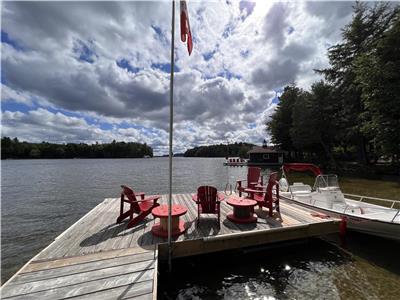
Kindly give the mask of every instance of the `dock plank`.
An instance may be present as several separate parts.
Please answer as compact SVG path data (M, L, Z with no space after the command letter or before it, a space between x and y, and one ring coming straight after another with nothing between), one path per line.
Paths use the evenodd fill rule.
M185 239L195 239L200 237L204 235L206 233L203 229L203 225L205 224L206 220L200 217L200 223L198 223L198 220L197 205L191 198L191 194L186 194L188 195L182 195L182 198L180 199L180 203L185 203L185 205L188 209L188 211L186 215L186 226L188 226L188 228L184 235Z
M4 290L2 296L5 298L15 296L21 294L27 294L54 289L69 287L73 288L74 285L85 283L89 284L94 281L98 281L107 278L111 278L112 281L114 277L135 273L140 273L150 271L154 268L154 259L123 265L114 266L103 268L101 261L93 263L90 271L79 272L79 269L67 275L61 275L56 277L46 278L48 276L42 275L33 281L22 282L9 285L8 289ZM32 274L34 278L36 274Z
M99 204L92 210L70 227L63 233L55 239L55 241L42 251L36 259L42 259L54 257L61 257L56 255L57 251L61 249L64 250L67 242L69 243L74 237L78 236L76 228L81 227L89 226L96 222L98 216L103 210L107 209L107 198L101 203Z
M101 249L112 249L111 245L105 245L108 243L112 243L112 238L118 238L120 233L123 234L123 233L130 234L128 233L134 229L127 229L126 226L128 218L119 224L115 223L119 214L119 207L120 201L116 198L110 205L109 209L105 211L102 216L102 220L103 224L107 224L107 226L101 227L97 226L91 228L92 234L86 241L87 245L86 244L83 248L82 245L78 251L79 254L85 254L89 253L96 252Z
M148 281L139 282L135 284L131 284L111 289L96 292L79 296L73 299L86 300L90 300L94 299L98 300L121 299L152 299L153 280L146 280Z
M73 285L63 286L56 288L48 289L35 292L26 292L26 290L16 289L11 289L8 287L2 291L2 299L7 299L11 297L14 299L55 299L62 299L79 296L109 289L123 286L153 279L153 271L151 268L150 270L140 271L133 273L118 275L112 277L102 278L98 280L78 283ZM46 285L39 285L39 288L46 288Z
M129 248L127 249L121 249L112 251L100 252L82 256L71 256L67 258L46 259L42 260L35 260L21 270L22 274L23 273L33 272L47 269L61 267L74 264L78 264L92 261L119 257L148 252L152 254L155 253L141 248Z
M103 223L98 220L104 220L104 216L108 213L107 212L110 208L110 203L112 203L114 199L108 199L105 203L105 208L99 211L97 211L93 219L91 219L89 223L78 223L74 229L74 233L71 232L71 235L63 239L62 241L60 240L58 249L54 249L49 255L50 258L60 257L64 257L72 254L74 255L78 255L80 250L84 248L84 244L88 238L93 238L93 232L99 232L99 228ZM106 226L111 226L114 224L106 223Z
M145 252L143 253L131 255L92 261L79 264L72 264L61 267L52 268L48 268L43 270L32 272L27 273L27 272L20 274L11 284L17 284L49 279L53 278L81 273L119 266L126 266L135 263L150 261L154 261L154 254L150 252ZM137 265L138 268L141 265Z
M158 258L164 259L168 253L166 239L152 236L151 229L155 221L153 216L149 215L143 222L130 229L126 228L127 221L120 224L115 224L119 211L119 198L107 198L58 237L52 243L36 256L1 288L3 299L63 299L67 298L88 299L156 299L157 287L157 266ZM221 204L221 222L219 227L216 215L201 215L199 224L197 224L197 205L191 199L191 194L173 194L172 202L187 207L187 213L181 217L187 227L186 233L172 239L172 255L176 257L213 252L324 234L338 231L339 220L331 218L325 219L312 216L313 210L289 203L283 200L280 206L280 213L274 212L273 217L269 217L266 209L254 209L259 219L254 224L236 224L225 218L233 209L224 200ZM166 204L168 195L162 195L159 204Z

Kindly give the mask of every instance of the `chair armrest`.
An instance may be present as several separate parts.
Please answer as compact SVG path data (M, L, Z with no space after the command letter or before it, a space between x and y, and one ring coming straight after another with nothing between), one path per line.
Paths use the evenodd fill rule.
M224 201L225 200L225 196L219 193L217 193L217 197L219 201Z
M244 191L248 193L263 193L263 194L267 192L263 190L246 189Z
M254 187L257 188L266 189L267 187L267 186L259 184Z
M140 192L135 194L138 196L140 196L140 197L142 201L145 197L145 193L144 192Z
M139 203L140 202L151 201L153 200L154 202L158 201L161 197L162 196L149 196L148 198L144 198L140 200L134 201L131 202Z

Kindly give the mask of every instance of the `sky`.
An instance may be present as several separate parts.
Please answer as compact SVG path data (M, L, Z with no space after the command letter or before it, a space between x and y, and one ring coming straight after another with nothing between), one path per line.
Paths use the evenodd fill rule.
M108 143L112 140L142 142L153 147L155 155L168 154L170 44L171 40L171 5L170 1L126 2L1 2L1 136L17 137L21 140L36 142L47 141L57 143ZM192 56L188 55L186 45L180 41L179 26L179 4L176 9L174 108L174 152L178 153L195 146L220 143L245 142L259 144L270 137L265 129L265 121L270 117L279 101L278 97L284 86L293 82L306 90L314 82L322 78L312 70L328 66L327 49L341 40L341 28L351 20L353 2L189 1L188 5L193 44Z

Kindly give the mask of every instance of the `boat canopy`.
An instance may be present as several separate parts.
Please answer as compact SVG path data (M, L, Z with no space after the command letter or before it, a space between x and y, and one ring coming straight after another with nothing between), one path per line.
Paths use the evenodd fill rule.
M289 173L291 171L312 171L315 176L322 175L322 173L320 169L316 165L307 163L286 163L284 164L283 164L282 168L285 173Z

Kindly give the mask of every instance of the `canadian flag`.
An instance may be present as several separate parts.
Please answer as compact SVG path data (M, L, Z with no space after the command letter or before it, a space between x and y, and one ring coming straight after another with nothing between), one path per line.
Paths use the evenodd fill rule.
M188 13L186 1L185 0L181 0L180 3L180 15L181 35L181 41L185 43L187 38L187 46L189 55L191 54L193 46L192 42L192 38L190 28Z

